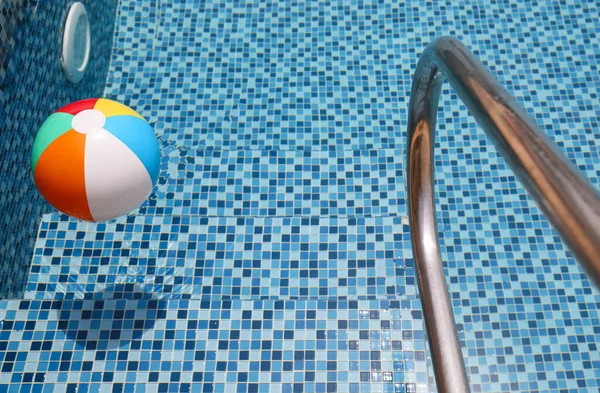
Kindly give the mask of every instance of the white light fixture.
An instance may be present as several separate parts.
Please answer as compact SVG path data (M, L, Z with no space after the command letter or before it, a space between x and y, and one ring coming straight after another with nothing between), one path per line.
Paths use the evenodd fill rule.
M76 2L71 5L68 13L65 26L62 49L62 68L68 80L73 83L77 83L82 79L88 64L90 53L90 48L91 36L88 15L84 5L80 2Z

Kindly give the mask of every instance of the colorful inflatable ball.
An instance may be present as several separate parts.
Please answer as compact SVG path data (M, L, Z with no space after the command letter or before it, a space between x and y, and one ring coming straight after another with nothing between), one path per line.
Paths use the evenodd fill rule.
M81 100L62 107L47 118L36 135L32 155L32 171L37 188L47 201L61 212L85 221L105 221L127 214L137 207L149 196L158 178L160 155L159 144L153 129L142 116L127 106L108 99L100 98Z

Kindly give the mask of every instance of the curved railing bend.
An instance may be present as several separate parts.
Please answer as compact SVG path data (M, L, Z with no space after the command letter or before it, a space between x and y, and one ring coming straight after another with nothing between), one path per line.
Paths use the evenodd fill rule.
M455 39L444 37L432 42L425 50L418 63L412 87L408 121L408 152L407 181L410 225L412 233L412 245L436 380L440 393L468 392L469 388L445 279L437 236L434 199L434 140L437 106L442 83L445 76L528 191L557 230L598 287L600 287L600 197L586 180L582 178L539 129L535 123L465 46Z

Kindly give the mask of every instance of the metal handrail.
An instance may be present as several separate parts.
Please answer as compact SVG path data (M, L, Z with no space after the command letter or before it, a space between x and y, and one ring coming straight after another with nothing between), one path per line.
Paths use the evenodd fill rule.
M429 44L419 60L412 86L408 122L408 149L407 182L410 226L412 233L412 245L436 382L441 393L469 392L469 387L458 339L442 263L436 228L433 175L434 171L434 139L437 108L443 80L445 76L525 187L581 263L596 285L600 288L600 196L543 134L535 123L467 48L454 38L442 37Z

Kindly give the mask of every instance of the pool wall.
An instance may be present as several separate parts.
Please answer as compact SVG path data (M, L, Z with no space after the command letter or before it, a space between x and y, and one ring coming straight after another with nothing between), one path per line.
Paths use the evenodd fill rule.
M90 61L83 80L76 84L69 83L62 72L60 60L63 30L67 12L72 0L7 0L0 3L0 262L0 298L20 297L24 287L41 215L52 210L36 190L30 171L31 147L37 130L47 116L60 107L74 100L101 95L105 86L111 51L117 0L82 1L91 16L92 48Z

